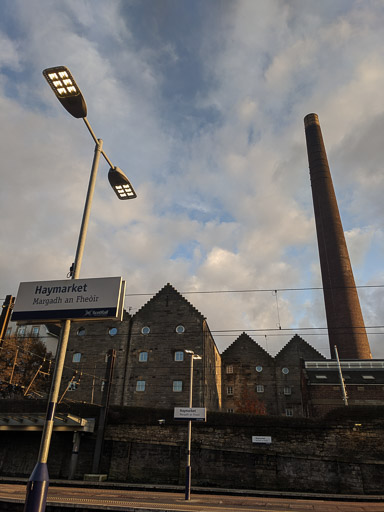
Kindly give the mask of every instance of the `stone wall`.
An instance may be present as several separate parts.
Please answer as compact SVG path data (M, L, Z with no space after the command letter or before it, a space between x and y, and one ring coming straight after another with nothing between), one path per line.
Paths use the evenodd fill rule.
M384 416L375 413L370 416L381 420L370 420L365 412L365 420L340 419L331 421L288 418L254 417L238 415L210 413L207 423L193 423L192 428L192 485L233 488L357 494L379 494L384 492ZM111 408L106 433L100 471L109 475L109 480L119 482L169 484L184 485L185 479L187 432L187 423L172 420L173 411L139 409ZM41 434L36 432L19 432L1 431L0 436L0 475L5 476L29 476L36 461ZM67 478L72 447L72 433L54 432L48 463L50 478ZM79 458L75 479L82 479L84 474L91 472L95 435L84 434L81 441ZM272 444L252 444L252 436L271 436ZM167 420L162 426L158 422L159 418Z
M256 422L254 426L212 426L200 424L192 424L192 485L237 488L366 494L383 492L384 462L383 423L338 425L333 426L294 424L290 426L288 421L285 425L275 426ZM104 468L111 480L183 485L186 459L187 424L155 426L112 425L108 426ZM272 436L271 445L252 443L252 436Z

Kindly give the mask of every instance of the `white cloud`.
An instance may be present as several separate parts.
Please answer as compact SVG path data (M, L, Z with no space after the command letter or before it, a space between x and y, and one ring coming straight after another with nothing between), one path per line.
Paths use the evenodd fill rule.
M168 281L182 291L306 288L320 285L319 268L303 123L303 116L312 111L319 113L352 261L360 278L381 282L383 180L381 171L382 95L384 79L381 47L383 12L379 2L290 2L245 0L228 4L227 11L215 16L219 3L204 4L213 14L195 25L187 36L163 29L166 36L143 40L134 30L139 3L68 1L56 4L43 0L29 4L15 0L0 24L3 51L0 60L0 104L3 126L0 148L3 156L0 198L7 220L0 225L3 246L0 257L1 294L16 293L18 281L63 278L73 260L94 146L84 126L64 112L40 74L45 67L61 64L68 65L87 99L90 120L110 159L127 173L138 193L138 199L119 203L106 182L107 164L101 160L82 271L84 275L124 275L130 293L154 293ZM186 296L207 318L214 331L250 329L264 347L266 339L258 329L268 329L268 349L276 353L294 332L278 330L279 317L282 328L323 326L325 320L321 293L314 291L278 292L278 305L272 291L190 295ZM380 321L380 298L375 294L361 296L367 324ZM183 87L169 79L177 66L187 70L191 61L202 76L185 75ZM232 342L239 332L217 333L220 349ZM189 112L181 111L176 95L188 89ZM126 305L139 308L149 297L128 296ZM327 354L324 336L310 337L306 339ZM375 340L373 354L384 357L384 348ZM16 72L20 75L17 87L13 87ZM42 24L40 12L46 13Z
M20 66L18 54L17 44L12 41L7 35L0 31L0 45L1 49L0 56L0 68L7 68L17 70Z

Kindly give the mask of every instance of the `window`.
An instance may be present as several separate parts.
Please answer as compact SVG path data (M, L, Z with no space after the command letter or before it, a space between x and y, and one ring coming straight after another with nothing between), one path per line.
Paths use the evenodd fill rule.
M282 368L282 372L285 376L286 375L289 373L289 369L287 367L283 367L285 368Z
M76 363L80 362L81 359L81 355L83 354L76 352L78 353L74 353L72 358L72 362L76 362Z
M85 328L84 327L80 327L77 331L77 335L80 336L84 336L86 331L85 332Z
M38 337L39 335L39 331L40 327L38 326L34 326L33 328L32 326L32 330L31 333L32 337Z
M362 375L362 378L365 380L375 380L375 377L372 375Z
M233 374L233 365L227 365L226 368L226 373L229 374Z
M233 388L232 386L228 386L227 389L227 395L233 395Z
M256 386L256 391L259 393L263 393L264 391L264 385L259 384L259 385Z
M7 338L11 336L12 328L10 327L8 327L6 331L6 336Z
M182 325L178 325L176 328L176 332L179 334L181 334L185 332L185 327Z
M234 411L234 409L232 408L228 408L227 411L229 413L233 413Z
M78 385L77 381L70 381L68 385L68 391L75 391L77 388L77 383Z
M183 361L184 359L184 352L182 351L176 351L174 355L174 360L177 361Z
M182 390L182 381L173 381L173 392L181 392Z
M25 326L22 326L18 328L17 332L17 336L21 336L19 337L25 336L26 328Z
M292 417L293 415L293 409L291 408L287 408L286 410L285 408L285 413L287 417Z
M118 333L118 329L115 327L111 327L113 328L110 328L108 332L111 337L115 336Z
M327 378L327 376L325 375L315 375L316 379L322 380L326 380Z
M150 332L150 328L148 326L144 326L141 330L141 333L145 335L149 334Z
M139 362L147 362L148 360L148 352L144 351L139 353Z
M257 365L259 366L256 366L256 372L258 372L258 373L262 372L263 368L261 365Z
M283 391L284 395L291 395L292 393L291 387L289 386L285 386Z
M103 379L101 382L101 392L104 392L105 386L105 382Z
M142 380L138 380L136 384L136 391L140 392L144 392L145 391L146 381Z

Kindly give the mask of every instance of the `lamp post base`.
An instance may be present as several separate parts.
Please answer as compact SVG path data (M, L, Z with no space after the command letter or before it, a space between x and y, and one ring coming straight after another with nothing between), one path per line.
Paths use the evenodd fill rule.
M23 512L44 512L46 507L46 501L49 484L49 477L47 464L45 463L38 462L32 472L27 485L26 498L25 504Z
M190 500L191 488L191 466L189 465L190 466L186 466L186 476L185 495L185 500Z

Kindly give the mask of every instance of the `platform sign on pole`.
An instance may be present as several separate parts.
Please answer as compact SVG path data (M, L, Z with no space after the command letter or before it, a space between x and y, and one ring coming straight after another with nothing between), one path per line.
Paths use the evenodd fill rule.
M121 277L110 277L106 278L74 279L70 280L29 282L20 283L11 320L20 323L46 323L69 319L74 321L87 320L121 319L124 302L125 283Z
M174 419L178 420L195 421L201 421L206 422L206 408L199 408L179 407L174 407Z
M272 437L270 436L252 436L252 443L261 444L271 444L272 442Z

